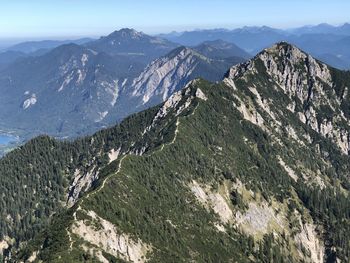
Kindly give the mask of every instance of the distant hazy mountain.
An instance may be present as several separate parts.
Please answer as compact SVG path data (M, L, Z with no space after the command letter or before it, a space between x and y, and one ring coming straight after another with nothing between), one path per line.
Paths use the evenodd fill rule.
M289 37L290 42L301 47L306 51L310 53L319 59L335 67L342 69L350 69L350 36L346 36L326 34L304 34L306 35L294 36L294 35Z
M327 34L346 35L350 35L350 24L346 23L340 26L336 26L330 25L326 23L324 23L314 26L305 26L297 28L290 30L293 34L300 34L298 35L307 34Z
M88 43L87 42L85 46L98 52L104 52L111 55L116 55L133 56L142 58L142 56L147 63L154 59L166 54L180 45L171 42L165 39L158 37L150 36L132 29L125 28L114 32L109 35Z
M261 27L245 27L237 29L232 30L222 29L202 30L194 31L188 31L184 32L179 35L172 34L168 35L163 35L163 37L166 37L170 40L183 45L187 45L191 46L199 44L206 41L211 41L221 39L225 41L234 43L249 52L254 52L254 51L270 45L284 38L284 34L281 30L275 29L268 27L265 26Z
M37 41L23 42L9 47L1 51L0 52L0 70L4 68L18 59L27 57L32 56L40 56L61 45L72 43L74 43L79 45L94 40L90 38L81 38L83 39L71 40L67 40L61 41L51 40Z
M317 56L320 60L334 67L341 69L350 69L350 57L345 57L333 54L325 53L327 54L322 54Z
M232 57L236 57L248 59L251 55L236 45L222 40L216 40L212 41L206 41L192 48L201 54L214 59L219 59Z
M307 26L289 30L284 30L276 29L264 26L260 27L245 27L232 30L222 29L200 30L162 34L162 36L174 42L186 45L197 45L202 42L220 39L237 45L241 48L253 55L259 52L260 50L280 41L287 41L296 45L305 50L317 58L322 60L332 66L342 69L350 69L349 43L350 31L350 24L346 24L339 26L333 26L326 24L321 24L314 26Z
M35 52L39 50L45 50L52 49L61 45L72 43L80 45L89 42L93 40L94 39L88 38L80 38L82 39L70 40L51 40L35 41L23 42L12 46L5 49L5 51L17 51L25 53L31 53Z

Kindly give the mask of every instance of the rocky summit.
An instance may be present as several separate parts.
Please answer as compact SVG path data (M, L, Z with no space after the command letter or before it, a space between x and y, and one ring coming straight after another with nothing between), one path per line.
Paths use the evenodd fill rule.
M131 116L118 125L72 142L60 142L45 136L34 139L0 159L0 188L3 196L0 217L0 242L4 257L15 262L336 262L350 262L350 216L349 97L350 73L334 69L316 60L296 47L283 42L264 50L248 61L230 68L222 81L214 83L201 79L192 80L159 105ZM189 50L180 51L185 59Z
M350 98L348 92L350 80L350 75L348 72L340 71L323 64L294 46L282 42L258 54L255 59L237 67L231 68L224 81L235 88L234 79L248 79L257 77L261 78L264 77L267 82L263 87L257 87L255 83L248 89L259 97L261 106L268 114L272 113L271 117L277 123L282 123L286 116L280 114L287 109L292 113L297 116L302 123L307 125L324 137L332 140L341 150L345 154L349 154L349 145L350 139L349 135L350 113ZM275 103L273 98L265 97L269 94L263 94L268 91L274 97L288 97L289 100L279 103ZM271 112L270 106L279 108Z

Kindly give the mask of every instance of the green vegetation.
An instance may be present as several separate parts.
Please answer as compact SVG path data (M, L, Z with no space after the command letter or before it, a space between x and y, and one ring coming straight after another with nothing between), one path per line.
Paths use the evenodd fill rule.
M6 213L23 215L39 201L38 211L44 216L33 216L43 232L31 225L2 225L3 236L20 237L16 240L19 250L13 249L15 261L26 260L38 250L37 260L45 262L97 262L100 255L111 262L121 262L124 257L112 250L89 241L84 234L73 231L79 222L101 234L104 229L102 221L112 225L116 230L107 229L109 235L128 235L134 242L139 241L151 248L145 256L152 262L307 262L320 251L310 251L306 244L301 244L302 237L311 234L305 232L306 225L311 226L324 249L326 262L333 262L337 259L349 262L350 240L350 185L349 180L350 160L331 139L323 137L308 125L301 122L296 113L286 107L295 102L297 112L306 109L313 102L300 100L283 92L267 73L263 61L255 59L256 72L246 74L235 82L235 89L220 83L215 85L200 79L181 92L181 100L162 117L158 116L159 106L129 117L118 126L101 131L92 136L72 142L58 142L47 137L39 137L0 160L0 178L8 197L4 206L7 210L0 215L6 220ZM62 204L66 199L67 187L73 180L72 175L76 169L87 172L96 164L99 168L99 178L72 208L65 209ZM320 120L329 119L339 112L322 103L313 105ZM210 202L214 200L219 206L221 198L231 212L227 221ZM121 148L121 156L109 164L108 151ZM260 223L250 225L244 220L243 224L238 223L238 215L249 216ZM26 202L19 200L12 209L9 205L14 199L10 190L26 198ZM208 100L195 97L199 89L204 93ZM36 174L45 179L40 186L34 179ZM254 125L254 118L259 114L264 121ZM15 176L17 185L11 187L10 176ZM263 221L268 220L271 213L274 219L264 226ZM194 182L202 187L201 191L193 189ZM27 183L26 195L19 189ZM195 195L196 191L200 192L206 203ZM242 112L241 105L246 105L249 112ZM259 92L260 100L252 88ZM46 201L48 195L55 197ZM91 216L91 212L102 219ZM243 226L247 223L250 231Z
M70 155L68 144L64 142L58 142L46 136L42 136L32 140L22 147L10 153L4 158L0 160L0 191L1 195L0 216L0 241L6 236L16 237L15 246L21 241L31 239L40 230L51 215L53 211L59 211L61 202L64 201L64 196L68 182L67 177L65 174L69 161Z
M30 141L23 146L11 152L0 160L0 191L2 195L0 210L0 240L9 237L14 240L9 248L18 248L21 243L30 240L48 224L53 213L58 213L64 209L69 184L73 180L72 176L77 168L86 173L94 165L101 167L100 178L114 170L113 164L103 169L108 162L108 150L120 147L122 152L126 152L144 147L146 152L150 149L158 146L162 140L166 141L168 134L159 136L159 130L155 129L147 133L140 139L140 135L146 127L150 125L158 108L154 108L145 112L128 117L118 126L101 131L92 136L77 140L73 142L61 142L46 136L40 136ZM99 187L99 181L95 181L93 187ZM168 126L165 119L163 124Z

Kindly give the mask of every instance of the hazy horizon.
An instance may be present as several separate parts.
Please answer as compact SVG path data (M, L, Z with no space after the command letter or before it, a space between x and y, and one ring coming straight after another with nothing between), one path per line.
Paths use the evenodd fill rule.
M171 30L160 32L154 33L150 33L140 29L132 27L121 27L113 29L110 31L99 34L93 35L72 35L52 36L54 35L27 37L14 37L2 38L0 35L0 49L4 48L24 42L37 41L51 40L55 41L66 40L74 40L84 38L98 38L102 36L108 35L114 31L119 30L123 28L131 28L137 30L135 31L140 31L146 34L153 35L168 34L174 32L178 33L182 33L187 31L204 30L209 30L222 29L233 30L245 27L262 27L266 26L274 29L285 30L292 30L297 28L306 27L310 27L317 26L323 24L327 24L335 27L350 23L349 20L341 23L333 24L325 22L322 22L314 24L307 24L298 26L282 28L283 27L276 27L268 25L263 24L259 25L245 25L238 27L204 27L194 28L186 30Z
M54 1L35 0L29 1L19 0L2 3L0 13L0 39L49 39L75 38L105 35L120 28L129 27L150 34L166 33L172 31L189 31L195 29L232 28L239 28L243 26L266 26L283 29L325 23L336 25L349 21L347 9L350 10L350 2L341 0L330 1L320 0L312 0L306 1L302 0L286 1L268 0L264 1L252 0L247 1L241 0L230 1L224 0L213 1L207 0L198 1L192 0L179 0L175 2L167 2L158 0L146 1L133 1L133 2L105 0L100 1L80 0L71 1L67 0Z

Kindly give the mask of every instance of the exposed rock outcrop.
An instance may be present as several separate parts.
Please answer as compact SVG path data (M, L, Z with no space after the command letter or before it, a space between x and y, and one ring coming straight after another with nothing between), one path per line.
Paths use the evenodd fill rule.
M141 240L133 238L127 234L123 233L119 230L110 222L100 217L93 211L89 211L87 215L91 217L92 221L88 223L86 220L80 220L74 223L72 227L72 233L77 235L85 241L98 247L104 251L118 258L121 258L129 262L146 262L146 254L152 249L150 245L143 243Z
M77 169L74 174L74 179L69 188L69 190L67 200L67 206L70 207L74 205L77 201L81 194L89 190L93 182L98 179L99 170L96 166L92 166L87 172L83 173L79 170Z
M233 213L227 202L227 196L225 197L219 193L211 191L209 186L202 186L195 181L193 181L189 186L192 192L198 201L204 206L208 209L212 209L219 217L222 223L227 223L233 220Z
M135 79L132 84L134 96L141 96L144 104L148 102L153 97L161 96L163 101L164 101L180 86L185 84L189 79L198 62L196 56L200 55L188 48L183 48L178 54L170 59L167 56L154 61Z

